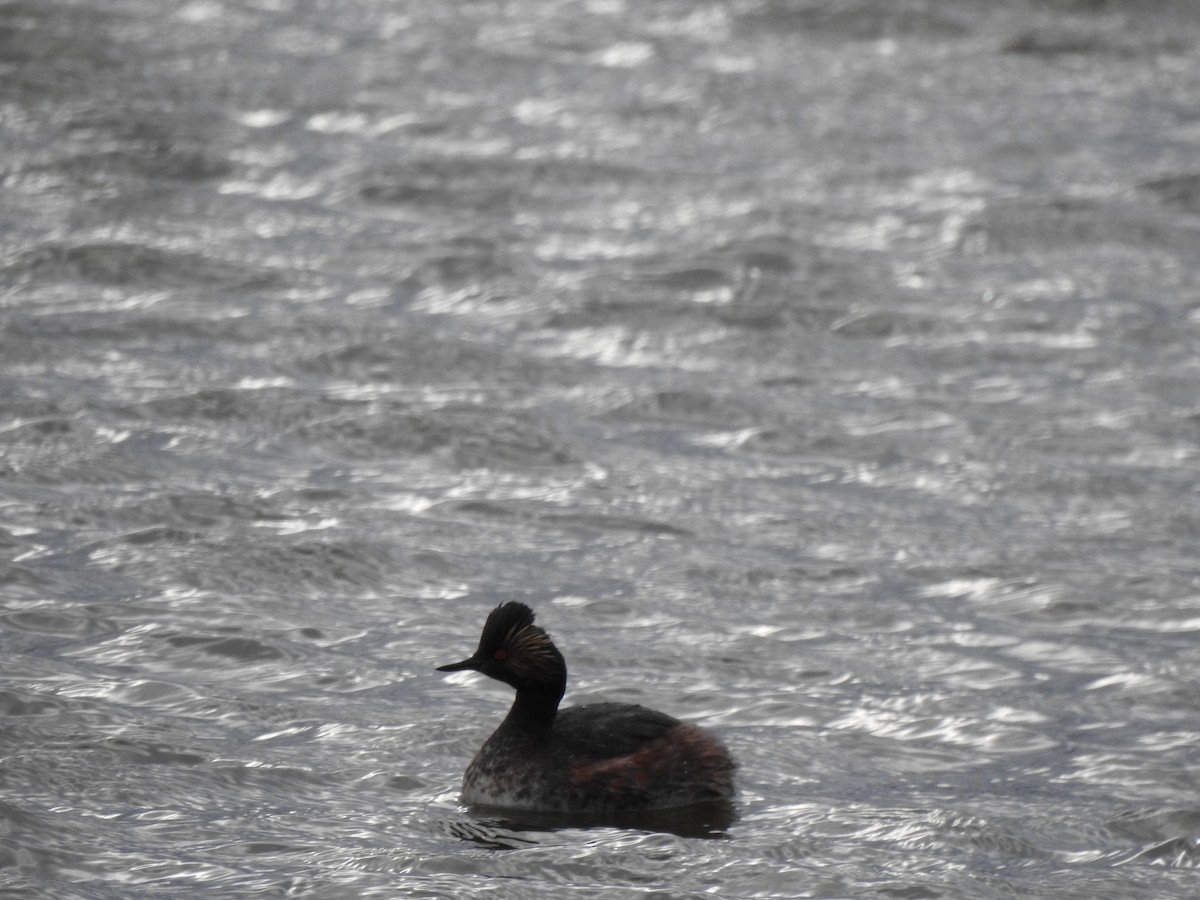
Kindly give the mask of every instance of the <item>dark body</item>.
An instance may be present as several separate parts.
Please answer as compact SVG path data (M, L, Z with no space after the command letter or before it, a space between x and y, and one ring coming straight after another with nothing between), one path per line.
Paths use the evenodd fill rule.
M606 703L562 709L549 727L537 729L517 727L505 721L480 749L464 775L463 800L468 803L518 809L564 812L599 812L668 808L700 802L729 799L733 794L732 765L724 748L698 728L661 713L637 705Z

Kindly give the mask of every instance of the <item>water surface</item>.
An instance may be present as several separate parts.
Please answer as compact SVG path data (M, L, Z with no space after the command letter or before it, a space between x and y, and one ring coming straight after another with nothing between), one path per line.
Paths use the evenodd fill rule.
M1192 897L1200 822L1197 441L1200 436L1200 119L1200 8L1189 2L765 2L509 2L42 0L0 5L0 539L5 551L0 598L0 885L15 896L114 898L179 896L520 897L651 895L662 897ZM639 822L589 827L488 816L457 804L460 772L510 701L506 687L433 669L468 652L490 607L516 597L533 605L568 657L574 703L603 697L655 706L714 730L742 763L738 817L716 840Z

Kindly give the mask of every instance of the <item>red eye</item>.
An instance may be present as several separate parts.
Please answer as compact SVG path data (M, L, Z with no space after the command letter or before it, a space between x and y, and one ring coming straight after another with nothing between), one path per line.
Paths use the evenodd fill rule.
M505 648L501 648L494 651L493 655L494 659L499 660L503 660L508 656L508 652Z

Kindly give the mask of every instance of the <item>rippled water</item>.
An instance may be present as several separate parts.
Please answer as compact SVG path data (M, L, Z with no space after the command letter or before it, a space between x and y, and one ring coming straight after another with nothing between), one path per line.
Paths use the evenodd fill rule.
M21 0L0 4L0 525L5 557L0 618L0 892L41 897L283 896L740 897L1193 897L1200 851L1200 592L1197 440L1200 436L1200 7L1190 1L774 0L413 3L400 0ZM502 685L433 671L471 649L487 609L514 596L533 604L568 656L574 702L604 697L654 706L712 728L741 760L739 818L716 840L639 822L592 827L488 817L457 805L460 772L510 700Z

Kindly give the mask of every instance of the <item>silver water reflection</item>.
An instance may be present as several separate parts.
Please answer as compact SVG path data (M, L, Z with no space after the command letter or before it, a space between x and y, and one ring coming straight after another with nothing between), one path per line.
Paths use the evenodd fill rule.
M40 0L0 8L0 124L4 138L0 320L0 500L3 504L0 884L25 896L96 898L270 892L309 896L561 897L564 886L685 896L1191 897L1197 855L1197 404L1197 76L1195 3L630 2L467 4ZM509 699L500 688L459 689L432 671L447 647L502 598L551 606L572 663L571 701L639 701L714 729L742 764L738 817L719 841L642 823L587 828L494 819L457 806L460 772Z

